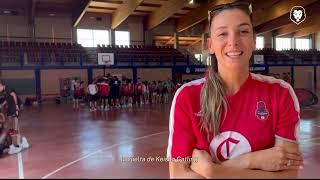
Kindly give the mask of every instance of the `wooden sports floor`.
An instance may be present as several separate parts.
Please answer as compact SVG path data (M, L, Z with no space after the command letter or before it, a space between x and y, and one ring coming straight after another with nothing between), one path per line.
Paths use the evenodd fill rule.
M166 156L166 152L168 136L168 123L170 104L154 105L112 110L105 112L90 112L87 107L74 112L71 105L44 104L40 107L35 107L25 108L22 113L21 120L21 127L24 134L28 139L31 147L16 155L6 156L0 159L0 178L168 178L168 162L161 160ZM301 132L300 137L301 147L305 161L305 168L299 172L299 178L320 178L320 157L318 154L320 151L320 106L316 105L310 108L304 108L301 112ZM133 157L137 159L128 159L128 157Z

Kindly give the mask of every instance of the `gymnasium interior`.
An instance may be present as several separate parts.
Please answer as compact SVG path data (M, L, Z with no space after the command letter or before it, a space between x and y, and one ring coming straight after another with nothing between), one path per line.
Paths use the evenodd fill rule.
M209 34L208 11L221 4L236 2L241 0L0 0L0 77L8 87L13 87L23 103L19 120L21 131L31 146L14 155L2 155L0 159L0 178L20 179L73 178L169 178L169 164L165 158L168 144L170 107L175 91L169 91L169 102L150 103L93 111L89 110L86 98L81 100L79 111L73 108L73 98L69 91L73 79L77 78L83 82L85 87L93 80L108 75L122 79L131 79L133 83L140 81L167 81L173 84L182 84L204 77L211 62L207 41ZM256 49L253 53L250 68L250 72L273 76L282 80L284 74L293 82L291 84L297 94L301 109L301 115L299 144L304 158L304 168L299 171L297 178L320 178L320 158L317 154L320 149L320 111L318 101L320 90L320 26L318 22L320 17L320 0L244 0L251 3L254 30L256 34ZM302 6L306 12L298 24L292 21L291 11L294 6Z

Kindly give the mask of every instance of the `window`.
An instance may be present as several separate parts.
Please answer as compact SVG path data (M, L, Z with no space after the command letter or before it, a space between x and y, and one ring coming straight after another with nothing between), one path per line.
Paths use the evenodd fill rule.
M256 49L263 49L264 47L264 37L262 36L257 36L256 39Z
M127 31L115 31L115 44L118 45L129 46L130 44L130 33Z
M93 30L93 43L95 48L98 44L103 45L101 44L105 45L109 45L109 32L106 30Z
M280 51L279 50L291 49L291 38L276 38L276 50Z
M301 50L309 50L310 48L310 40L308 39L297 39L295 40L296 48L296 49Z
M83 29L77 29L77 42L83 46L86 47L97 47L98 43L100 45L108 45L109 43L109 32L106 30L101 30Z

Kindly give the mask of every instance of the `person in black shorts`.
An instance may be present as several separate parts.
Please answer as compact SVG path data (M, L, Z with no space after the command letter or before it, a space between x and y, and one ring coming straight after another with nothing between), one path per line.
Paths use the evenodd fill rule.
M81 98L81 94L80 96L81 92L80 83L79 84L78 80L76 80L73 85L74 89L73 105L73 109L75 110L79 109L79 101Z
M8 88L2 80L0 80L0 92L3 97L3 103L2 101L0 105L1 109L5 104L7 107L7 115L8 119L12 124L12 128L9 132L13 140L13 144L10 145L9 152L7 153L12 154L19 153L21 150L29 147L29 145L26 138L24 137L21 138L21 134L19 128L18 119L20 110L21 102L14 89Z
M120 101L119 103L120 95L120 87L121 83L119 79L115 76L114 75L113 80L111 87L111 95L113 102L114 107L119 108L120 108Z

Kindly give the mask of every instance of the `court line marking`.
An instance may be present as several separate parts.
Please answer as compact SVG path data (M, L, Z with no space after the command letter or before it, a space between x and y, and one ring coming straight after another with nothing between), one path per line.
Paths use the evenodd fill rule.
M23 163L21 152L19 152L18 155L18 165L19 179L24 179L24 176Z
M130 140L124 141L120 143L114 144L112 145L101 149L88 154L73 161L64 165L48 174L42 177L41 179L45 179L55 174L63 169L64 169L82 160L98 153L102 152L106 150L109 150L115 147L126 144L130 142L134 142L143 139L148 138L154 136L164 134L169 132L167 131L162 131L162 132L151 134L144 136L136 138Z

